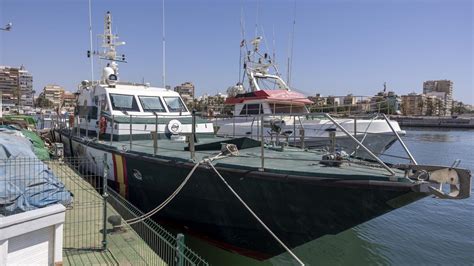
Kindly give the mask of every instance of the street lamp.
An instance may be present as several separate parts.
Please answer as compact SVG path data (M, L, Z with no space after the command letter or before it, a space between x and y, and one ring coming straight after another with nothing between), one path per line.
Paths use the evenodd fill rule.
M7 31L11 31L12 27L13 24L10 22L7 24L6 24L4 28L0 28L0 30Z

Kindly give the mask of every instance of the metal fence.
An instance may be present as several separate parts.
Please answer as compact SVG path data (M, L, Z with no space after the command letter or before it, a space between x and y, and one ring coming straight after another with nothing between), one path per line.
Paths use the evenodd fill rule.
M174 236L149 218L132 226L124 225L122 237L112 227L107 221L108 216L120 214L124 220L139 216L143 213L107 186L102 158L98 158L94 161L83 158L67 158L62 161L56 160L42 161L35 158L15 158L0 161L0 215L6 216L55 203L62 203L66 208L66 218L64 226L64 233L63 246L66 257L80 256L88 252L105 251L111 254L116 264L124 263L133 265L138 264L161 265L209 265L204 260L186 246L182 235ZM82 264L89 264L90 260L81 260ZM136 240L131 243L125 243L132 238Z
M182 234L174 235L169 232L150 218L147 218L141 222L130 225L133 230L138 233L143 240L158 254L160 254L160 259L169 265L177 265L181 266L186 265L209 265L206 261L185 245L184 241L184 237ZM129 202L116 192L112 190L109 190L110 195L109 202L125 220L142 216L144 213ZM147 258L147 260L151 265L155 265L158 263L152 258Z

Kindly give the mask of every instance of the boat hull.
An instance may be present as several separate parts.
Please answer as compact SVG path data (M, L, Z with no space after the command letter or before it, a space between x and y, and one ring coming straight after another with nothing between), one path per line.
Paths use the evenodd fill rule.
M328 234L336 234L345 230L426 196L427 194L417 192L415 184L368 180L335 179L322 176L295 176L254 170L220 167L218 161L215 166L229 184L283 242L293 248ZM195 235L221 247L258 259L266 259L284 252L283 248L274 240L231 193L218 176L205 166L200 166L178 196L153 218L159 221L171 224L179 229ZM93 162L106 154L109 166L113 171L109 172L109 185L143 211L147 212L159 205L176 190L194 165L189 162L159 158L114 150L103 144L85 143L83 139L71 137L66 134L55 134L64 143L66 155L86 157ZM102 172L100 165L96 168Z

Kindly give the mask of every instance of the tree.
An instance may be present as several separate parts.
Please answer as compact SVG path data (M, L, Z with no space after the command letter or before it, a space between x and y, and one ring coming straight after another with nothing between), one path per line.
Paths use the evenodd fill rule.
M36 106L42 108L52 108L54 105L54 103L48 99L42 96L41 96L37 98L36 102Z

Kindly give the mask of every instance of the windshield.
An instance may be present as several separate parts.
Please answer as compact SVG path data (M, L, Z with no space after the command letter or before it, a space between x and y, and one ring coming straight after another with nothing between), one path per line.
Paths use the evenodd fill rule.
M139 99L140 101L144 112L166 112L166 111L160 97L156 96L139 96Z
M138 104L137 103L134 96L132 95L114 94L110 94L110 98L113 110L126 111L135 111L139 112Z
M163 97L166 104L170 112L186 112L187 110L185 106L180 97Z

